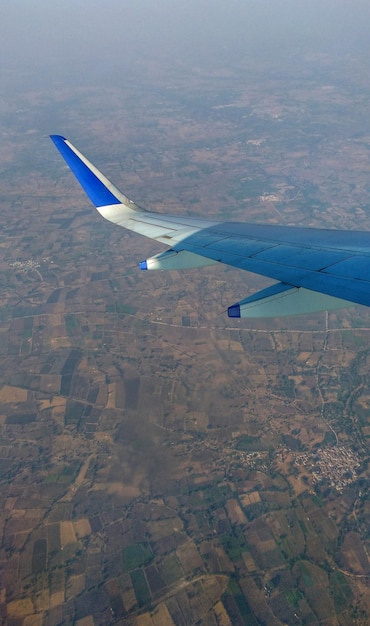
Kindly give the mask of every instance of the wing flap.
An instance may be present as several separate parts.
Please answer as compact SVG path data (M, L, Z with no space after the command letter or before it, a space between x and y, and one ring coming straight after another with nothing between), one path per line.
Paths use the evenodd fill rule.
M329 250L306 248L295 246L278 245L256 254L255 257L258 260L277 263L286 266L300 268L304 268L316 271L320 271L329 266L340 261L346 260L349 257L343 252Z
M349 277L353 279L366 280L366 277L370 277L370 258L361 255L357 255L349 258L341 262L339 262L325 269L325 273L331 274L336 276L340 276Z
M251 318L255 317L262 318L291 315L297 315L316 312L333 309L344 308L349 306L348 301L335 297L302 288L296 287L282 283L278 283L267 288L251 296L228 308L228 316L232 318Z

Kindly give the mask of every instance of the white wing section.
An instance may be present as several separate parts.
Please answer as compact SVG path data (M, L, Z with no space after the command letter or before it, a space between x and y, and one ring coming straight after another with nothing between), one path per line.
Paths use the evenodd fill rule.
M123 204L97 207L97 209L102 216L111 222L145 236L170 246L174 245L205 228L220 224L219 223L194 217L186 217L163 215L156 213L152 213L143 209L138 209L135 204L135 210Z

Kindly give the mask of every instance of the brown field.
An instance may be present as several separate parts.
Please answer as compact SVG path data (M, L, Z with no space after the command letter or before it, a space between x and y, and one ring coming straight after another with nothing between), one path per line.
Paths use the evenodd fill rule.
M175 625L171 617L167 607L164 602L160 604L156 608L151 615L152 622L153 626L175 626Z
M220 600L215 606L214 608L214 612L217 622L218 626L232 626L232 624L224 606Z
M26 616L34 613L34 607L32 602L30 598L24 598L26 599L12 601L7 604L7 612L10 618L15 619L19 619Z
M137 601L134 590L132 588L131 590L127 590L122 593L122 600L125 611L129 613L136 605Z
M66 589L66 599L72 598L76 596L84 590L85 584L85 576L83 573L78 575L73 575L69 577L68 582Z
M182 531L183 527L183 522L178 518L172 518L168 519L154 521L151 525L150 532L153 540L155 541L164 537L173 535L174 532L178 532Z
M23 626L42 626L42 622L43 618L41 613L37 615L31 615L26 617L23 621Z
M134 620L135 626L153 626L154 622L153 623L152 617L150 613L147 613L139 616Z
M84 518L73 522L74 530L77 538L80 539L87 536L91 534L91 527L88 519Z
M195 543L188 541L182 545L176 550L176 554L178 558L185 575L185 576L189 576L193 571L199 568L203 570L203 562L196 547Z
M76 621L76 626L96 626L95 622L92 615L90 615Z
M370 570L370 563L359 534L355 532L350 532L345 536L341 550L346 562L346 566L350 571L360 575L368 575Z
M226 503L226 509L231 522L235 524L242 524L247 523L246 517L236 499L229 499ZM249 498L253 494L249 494ZM243 503L244 507L245 505L244 501Z
M244 561L247 572L252 572L258 569L256 564L252 556L249 552L243 552L242 555L243 561Z
M21 388L15 387L8 385L4 385L0 390L0 403L27 402L28 394L27 390Z
M323 570L312 564L305 562L304 566L310 577L313 584L305 589L305 594L310 605L317 615L318 613L328 624L335 623L335 618L332 617L335 613L332 599L328 592L328 579L327 575ZM301 588L302 583L300 585Z
M49 604L50 608L54 608L54 607L62 605L65 601L65 595L64 591L57 591L59 592L52 593L50 596L50 600Z
M43 589L36 595L35 600L35 608L37 612L42 612L48 610L50 607L50 595L48 590L47 589Z
M69 521L60 522L60 539L62 550L68 543L74 543L77 541L76 534L74 528L73 523Z
M302 480L302 476L305 476L304 471L300 476L296 477L291 475L288 480L293 489L296 496L298 496L306 492L307 488L307 484L303 481Z
M253 505L261 501L261 497L259 493L260 492L250 492L252 493L244 494L240 494L239 497L243 506L246 507Z
M267 626L295 622L348 625L370 612L368 541L361 534L369 527L367 482L369 385L369 312L365 307L288 319L228 320L225 308L270 283L261 277L218 265L184 272L138 272L137 262L162 250L161 245L105 223L92 208L49 143L40 143L46 121L68 115L67 128L77 128L83 151L134 198L151 209L213 218L368 230L369 222L368 133L360 121L368 117L369 73L353 72L353 58L344 59L339 70L329 52L322 61L332 89L322 89L316 60L305 57L298 85L285 80L280 66L265 73L261 59L255 68L244 57L234 65L204 73L200 62L180 74L148 57L143 65L151 79L138 82L134 66L125 78L124 90L118 81L105 90L86 83L78 65L74 70L81 79L71 91L55 78L42 90L24 88L3 102L9 123L3 124L0 162L8 164L2 180L3 231L0 246L2 280L0 330L0 461L2 601L6 625L38 626L75 621L78 626L106 626L110 623L153 626L232 625L232 595L240 589L256 619ZM315 475L319 447L335 447L337 441L357 453L361 467L344 486ZM336 476L337 462L328 461L326 476ZM47 559L32 550L47 543ZM11 111L29 132L20 132ZM243 80L234 82L241 63Z

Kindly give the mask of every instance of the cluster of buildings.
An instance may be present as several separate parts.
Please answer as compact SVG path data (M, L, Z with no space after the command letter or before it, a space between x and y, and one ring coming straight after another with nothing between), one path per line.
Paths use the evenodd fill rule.
M33 259L28 259L26 260L21 260L23 261L18 260L14 261L8 261L8 266L18 270L24 271L27 271L40 268L41 262ZM43 259L44 262L48 259Z
M360 465L360 459L356 452L345 446L335 446L320 448L314 453L300 453L295 456L295 465L302 465L310 471L314 483L322 482L323 480L327 480L331 486L341 492L345 486L355 481L358 477Z

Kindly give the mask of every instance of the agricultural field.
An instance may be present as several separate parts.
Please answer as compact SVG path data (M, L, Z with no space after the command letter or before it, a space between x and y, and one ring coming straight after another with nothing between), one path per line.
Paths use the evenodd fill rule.
M58 101L50 100L50 86L37 94L30 88L7 101L7 108L20 110L26 134L0 116L0 130L7 139L0 149L2 227L0 239L0 578L0 620L7 626L89 626L292 625L365 626L370 613L369 472L370 402L370 316L366 307L290 319L228 320L226 306L268 285L268 280L219 266L184 272L139 272L136 263L161 251L156 244L104 222L86 200L46 138L38 109L41 100L46 118L64 120L67 132L76 129L76 144L128 194L153 210L223 219L344 228L369 228L369 171L368 84L358 86L349 57L344 59L339 80L332 57L325 58L329 89L316 74L314 58L306 56L303 78L291 83L263 66L230 67L218 76L193 68L173 87L175 77L150 64L147 89L137 83L134 70L125 79L125 86L100 90L92 83L64 92L53 82ZM353 127L353 106L364 125L360 131ZM237 80L242 70L246 83Z

